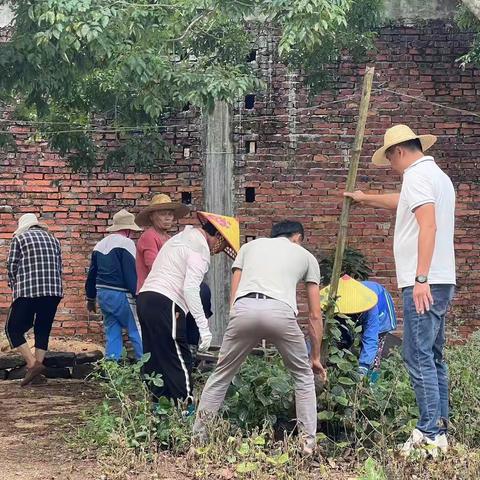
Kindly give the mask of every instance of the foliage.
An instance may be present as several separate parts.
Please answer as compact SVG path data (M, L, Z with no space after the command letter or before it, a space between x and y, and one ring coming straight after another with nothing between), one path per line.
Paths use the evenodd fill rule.
M230 421L246 430L256 427L261 427L265 424L273 427L279 422L292 419L294 394L293 383L291 376L286 370L279 355L269 355L265 357L250 356L243 365L241 369L234 379L229 389L225 406L226 415Z
M450 401L452 405L451 418L456 438L461 442L472 447L480 447L480 370L478 367L480 364L480 331L476 331L466 344L454 346L447 350L447 359L449 368L450 384Z
M104 393L104 400L97 410L91 414L85 428L80 433L80 439L84 444L89 443L101 448L112 451L118 448L129 448L148 454L156 448L168 448L174 451L183 451L189 443L191 435L191 419L184 416L182 411L165 399L160 399L157 405L152 406L150 393L145 382L150 382L157 386L161 386L163 382L159 375L154 376L144 375L142 380L141 370L143 365L148 359L148 355L144 355L141 361L136 363L122 362L118 363L106 360L99 362L94 378L101 382Z
M47 137L62 152L72 154L73 167L91 169L97 155L92 143L96 115L108 119L112 128L130 137L130 131L158 131L169 115L180 111L187 105L212 110L215 101L223 100L230 102L247 93L261 90L263 85L247 60L248 53L255 44L257 32L261 29L279 33L278 50L280 59L304 72L308 81L312 81L325 66L339 58L342 50L363 51L371 47L380 8L380 0L304 0L293 2L289 0L148 0L124 0L113 2L102 0L20 0L11 4L16 16L11 40L0 44L0 96L18 102L17 111L29 112L30 120L38 122L50 122ZM115 156L116 167L124 164L125 154L120 154L122 160ZM151 157L157 157L157 150L144 152Z
M386 476L383 469L373 458L369 457L365 462L362 471L362 476L359 477L358 480L387 480Z
M455 16L456 23L461 30L469 32L474 32L475 34L469 51L457 60L462 68L464 68L470 64L480 66L480 20L470 11L466 5L460 4Z
M355 249L349 247L345 247L344 256L341 270L341 274L346 274L358 280L367 280L372 273L372 271L363 253ZM330 282L332 273L335 254L333 250L330 255L320 260L320 266L325 285Z
M17 150L16 143L14 138L12 134L2 132L1 134L0 132L0 150L7 151L15 151Z
M288 52L287 59L290 66L301 71L305 76L306 83L310 86L310 96L316 94L326 87L330 87L337 78L334 67L338 65L343 57L348 54L354 62L365 61L368 53L374 50L374 42L382 22L383 0L350 1L351 6L349 12L344 21L340 22L334 34L325 35L316 43L298 45L295 49Z

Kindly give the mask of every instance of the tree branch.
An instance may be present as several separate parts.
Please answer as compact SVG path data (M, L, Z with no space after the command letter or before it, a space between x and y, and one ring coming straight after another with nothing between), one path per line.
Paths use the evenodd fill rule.
M192 21L187 27L184 33L179 37L169 40L171 42L178 42L184 40L187 35L194 25L204 18L206 18L210 17L213 12L214 14L214 10L209 10L205 12L204 12L193 19Z

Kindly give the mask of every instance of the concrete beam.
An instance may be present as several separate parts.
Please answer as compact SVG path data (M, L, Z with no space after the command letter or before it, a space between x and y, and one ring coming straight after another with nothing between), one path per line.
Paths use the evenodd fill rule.
M217 102L214 111L206 116L205 123L205 138L206 152L204 176L204 188L205 210L224 215L234 215L234 181L233 177L234 161L231 126L232 117L229 105L224 102ZM213 256L210 269L207 275L207 280L212 292L212 303L214 315L210 323L213 335L213 345L220 345L228 322L229 308L230 273L231 261L224 253Z

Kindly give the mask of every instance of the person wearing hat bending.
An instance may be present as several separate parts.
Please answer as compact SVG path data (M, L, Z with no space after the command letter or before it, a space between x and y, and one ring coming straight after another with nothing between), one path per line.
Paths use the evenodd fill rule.
M113 215L113 224L107 228L108 235L95 245L85 286L87 299L87 309L91 312L96 312L96 298L102 312L106 339L105 358L118 361L121 357L123 348L122 329L126 329L137 359L141 358L143 353L141 337L137 326L135 300L137 281L135 262L136 251L134 242L130 237L132 232L142 231L140 227L134 222L134 215L123 209Z
M200 338L199 350L204 351L209 348L212 337L200 297L200 286L210 264L210 256L223 251L233 259L239 248L239 224L235 218L204 212L197 212L202 228L189 226L166 242L159 252L137 298L137 307L142 333L144 352L151 354L143 369L146 374L162 374L163 387L150 386L153 396L192 401L192 382L191 378L192 358L186 335L186 314L190 312L199 328Z
M17 228L11 243L7 261L8 279L8 285L12 290L13 302L10 308L5 325L5 331L11 347L17 349L24 358L27 366L27 372L21 383L22 387L29 384L45 370L43 363L48 346L49 338L54 318L59 304L63 296L62 273L62 259L60 243L48 230L48 226L39 222L35 214L29 213L20 217ZM35 346L34 355L25 339L25 333L33 326L34 330Z
M432 456L449 448L446 435L448 423L448 377L444 356L445 334L445 317L454 294L456 279L454 245L455 191L451 181L431 157L423 153L437 141L435 135L416 135L407 125L396 125L386 131L383 146L374 153L372 160L376 165L388 165L403 177L401 192L375 195L360 191L343 193L355 201L370 206L396 210L396 221L394 237L394 253L398 285L402 291L404 324L403 356L415 393L420 415L416 427L401 449L406 456L415 448L424 444L431 445Z
M152 267L154 261L159 251L170 236L168 232L171 230L174 221L184 217L189 213L189 208L185 205L181 203L173 202L169 196L165 194L157 194L152 199L149 205L139 212L135 219L135 223L141 227L149 227L142 234L137 243L136 270L137 268L137 292L139 292L144 282Z
M376 282L367 280L359 282L348 275L345 275L339 279L336 304L336 311L341 314L348 315L355 324L362 327L361 336L361 348L359 358L359 375L366 376L374 383L377 379L384 342L385 334L395 329L397 324L394 306L391 295L383 286ZM353 346L354 338L342 318L338 319L342 333L341 344L344 348L349 349ZM326 306L330 285L320 291L323 307Z
M193 430L196 437L200 442L206 441L206 419L217 414L223 402L230 383L251 350L264 339L274 344L279 351L286 366L292 374L295 382L296 414L304 453L311 454L315 448L317 419L314 373L320 374L326 381L326 373L320 361L320 350L323 328L320 304L319 285L321 279L319 265L315 257L300 245L305 238L302 223L294 221L283 221L272 226L271 238L257 239L243 245L233 265L230 320L224 336L215 371L209 378L202 393ZM312 347L312 355L309 361L305 338L296 320L298 312L296 298L298 282L305 282L309 309L309 331Z

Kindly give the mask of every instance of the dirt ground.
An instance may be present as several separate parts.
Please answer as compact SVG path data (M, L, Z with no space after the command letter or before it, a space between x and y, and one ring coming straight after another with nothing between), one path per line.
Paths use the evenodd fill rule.
M101 395L96 386L80 381L72 380L68 381L51 379L47 384L23 388L20 387L20 381L6 381L0 383L0 406L1 418L0 437L1 479L6 480L54 480L58 479L67 480L94 479L101 478L98 466L95 461L82 459L79 454L68 447L67 437L74 434L81 422L80 417L82 408L99 401Z
M93 341L73 338L51 337L49 341L49 351L55 351L79 353L97 350L104 351L103 345ZM0 352L9 352L10 348L7 339L2 331L0 334ZM27 339L28 343L33 346L33 338L31 334Z
M119 465L112 468L97 459L94 451L86 457L83 452L77 451L68 443L68 438L74 436L84 421L82 413L100 402L103 397L98 385L91 382L49 379L47 384L21 388L19 381L8 381L0 382L0 459L0 479L5 480L140 480L180 479L187 480L190 476L184 459L165 455L157 465L139 469L135 471L129 470L119 474Z

